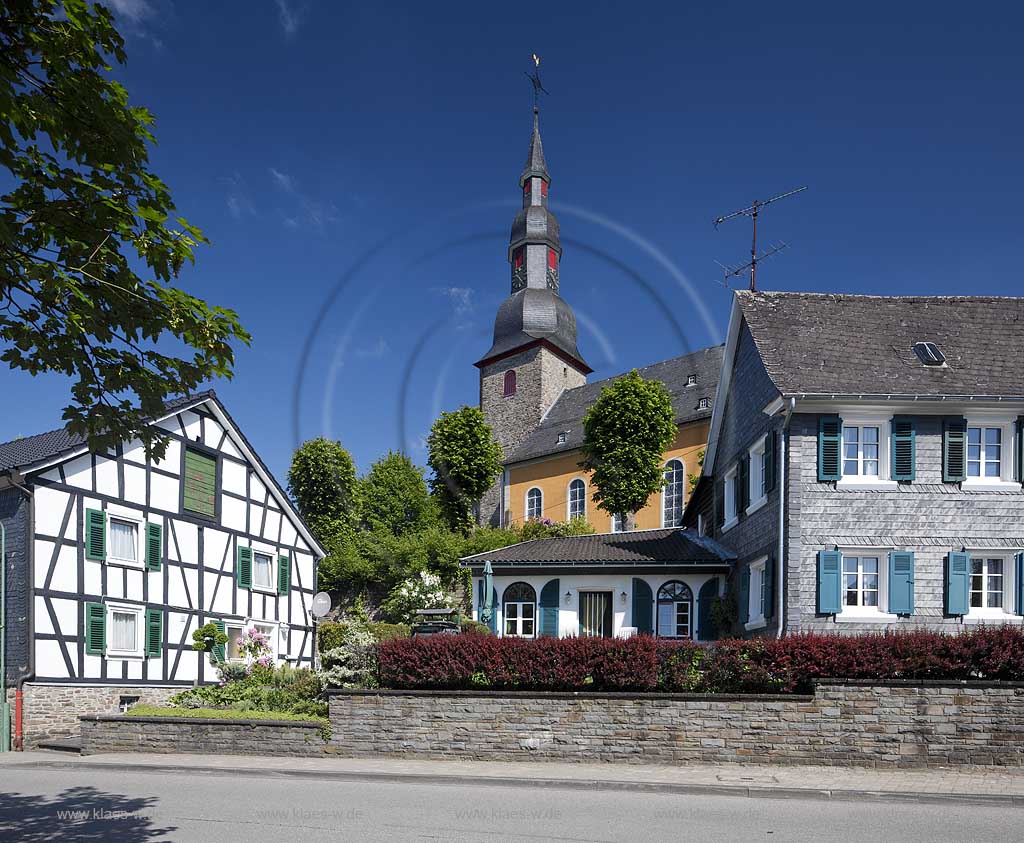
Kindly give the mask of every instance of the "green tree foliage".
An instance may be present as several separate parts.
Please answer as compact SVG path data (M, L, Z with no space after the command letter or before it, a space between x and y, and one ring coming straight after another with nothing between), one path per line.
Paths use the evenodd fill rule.
M293 455L287 478L288 490L303 517L315 535L326 548L331 549L347 534L351 534L358 520L358 503L356 471L351 454L338 442L319 437L303 443Z
M422 469L417 466L404 454L390 451L386 456L375 462L361 482L361 511L363 525L369 530L398 537L410 532L417 532L430 525L436 518L436 505L429 493Z
M163 457L167 437L147 423L170 396L188 393L213 377L231 377L234 358L231 341L250 342L234 311L210 305L170 284L206 237L176 212L168 187L150 170L148 157L154 119L146 109L130 104L126 89L111 77L112 63L125 64L124 44L106 8L79 0L3 0L0 6L0 165L8 175L0 204L0 358L11 367L33 373L58 372L75 378L63 415L72 431L88 436L90 445L101 450L125 439L140 438L155 456Z
M592 472L594 491L593 499L598 507L611 514L625 514L625 529L633 528L635 512L643 508L651 494L663 487L663 454L677 432L669 391L661 382L643 378L634 370L602 389L601 395L587 412L583 420L584 436L582 468Z
M444 413L435 421L427 440L429 465L432 470L431 489L438 501L443 515L452 529L465 532L471 528L473 508L495 480L502 468L502 452L480 410L474 407L464 406L455 411Z

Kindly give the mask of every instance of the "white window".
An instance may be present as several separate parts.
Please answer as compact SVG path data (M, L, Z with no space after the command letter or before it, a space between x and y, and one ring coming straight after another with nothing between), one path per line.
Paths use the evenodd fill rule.
M657 637L670 638L692 638L693 595L690 587L679 581L670 581L660 587L657 596Z
M766 476L765 467L766 441L763 437L749 452L749 491L748 498L750 502L746 512L750 513L763 506L766 501Z
M623 532L625 521L624 516L620 514L616 514L611 517L611 531L614 533Z
M226 646L226 657L229 662L244 662L245 660L240 650L239 641L243 636L247 629L255 629L267 637L267 643L272 656L276 661L279 650L279 636L283 633L279 624L250 619L246 622L238 621L229 621L225 623L225 634L229 637Z
M226 646L226 657L228 661L238 662L243 660L239 648L239 639L244 632L245 626L241 624L225 623L225 634L229 637Z
M698 409L709 409L711 404L710 399L705 397L700 399L698 403Z
M881 568L882 558L878 555L866 555L860 556L843 554L843 581L842 602L844 608L868 608L874 610L880 609L881 579Z
M694 374L689 374L687 380L686 386L689 387L695 386L697 383L697 376Z
M253 587L259 589L270 590L274 589L273 572L274 565L272 555L259 552L253 552Z
M533 487L527 492L526 499L526 518L529 520L536 520L541 518L543 509L542 502L542 492L538 487Z
M568 490L568 517L570 520L574 518L582 518L586 516L586 486L584 480L577 478L570 482Z
M278 624L260 622L256 621L252 625L260 632L267 636L271 657L276 661L279 650L279 638L280 632Z
M663 494L663 510L662 521L664 527L674 527L681 526L685 499L685 489L686 477L684 464L679 459L673 459L666 464L663 477L664 481Z
M842 430L843 452L842 476L849 477L879 478L881 465L881 438L880 433L883 428L879 425L865 425L847 424L844 419Z
M1007 562L1004 558L985 555L971 556L970 607L971 611L989 609L1003 611L1005 603Z
M969 426L967 430L967 478L978 478L1001 479L1003 472L1003 457L1004 445L1009 446L1009 442L1004 439L1004 429L1000 426Z
M723 530L728 529L734 525L737 519L736 502L736 494L737 470L734 466L725 476L723 490L724 499L723 504L724 519Z
M109 522L109 537L108 560L115 562L122 562L134 564L140 564L139 549L140 545L139 540L140 525L137 521L111 515Z
M141 657L143 653L142 641L143 625L143 608L129 605L108 604L108 613L110 627L107 653L108 657Z
M748 620L745 626L748 630L764 626L765 622L764 605L766 593L765 572L767 559L763 558L749 564L749 570L750 574L748 600Z
M503 593L503 604L504 636L533 638L535 634L535 623L536 593L533 587L523 581L508 586Z

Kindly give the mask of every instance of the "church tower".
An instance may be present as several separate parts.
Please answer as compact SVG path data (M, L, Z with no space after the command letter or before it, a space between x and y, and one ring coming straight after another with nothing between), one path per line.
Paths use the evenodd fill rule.
M500 304L495 321L492 346L476 364L480 372L480 407L507 460L526 436L537 426L563 390L583 385L591 370L578 351L576 319L569 305L559 296L559 277L562 254L557 218L548 210L549 176L540 139L538 110L535 106L533 128L527 160L519 180L523 203L512 224L508 258L511 270L511 294ZM504 477L481 500L480 521L484 524L501 524L509 505L503 499Z

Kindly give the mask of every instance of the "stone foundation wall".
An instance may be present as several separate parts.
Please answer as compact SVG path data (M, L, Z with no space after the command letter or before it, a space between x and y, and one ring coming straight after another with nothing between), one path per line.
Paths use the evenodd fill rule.
M962 684L947 682L871 686L837 683L821 684L813 697L783 697L617 694L374 691L333 691L330 698L331 750L341 755L473 759L671 764L729 762L914 767L958 765L1024 765L1024 687L995 683Z
M138 697L141 703L165 706L172 695L188 689L181 686L83 686L64 684L25 683L23 690L23 723L25 748L29 749L48 739L78 736L80 716L90 714L113 714L118 712L121 696ZM13 741L15 709L15 690L9 688L8 699L11 707L12 735Z
M81 718L82 755L113 752L201 753L244 755L313 756L324 753L326 744L321 735L322 726L315 722L256 720L225 720L204 718L140 717L112 715L88 715Z

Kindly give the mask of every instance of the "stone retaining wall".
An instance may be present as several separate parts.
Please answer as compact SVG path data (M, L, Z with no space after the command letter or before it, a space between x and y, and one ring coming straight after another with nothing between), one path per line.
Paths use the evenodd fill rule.
M717 696L693 695L376 691L335 691L330 695L331 751L352 757L384 756L497 760L611 761L626 763L669 764L729 762L845 765L899 767L965 765L1024 766L1024 685L947 682L891 683L883 686L836 682L819 685L814 696Z
M322 724L309 721L235 720L146 716L89 715L81 717L82 755L112 752L200 753L219 754L294 756L313 756L322 754L327 746L321 734Z

